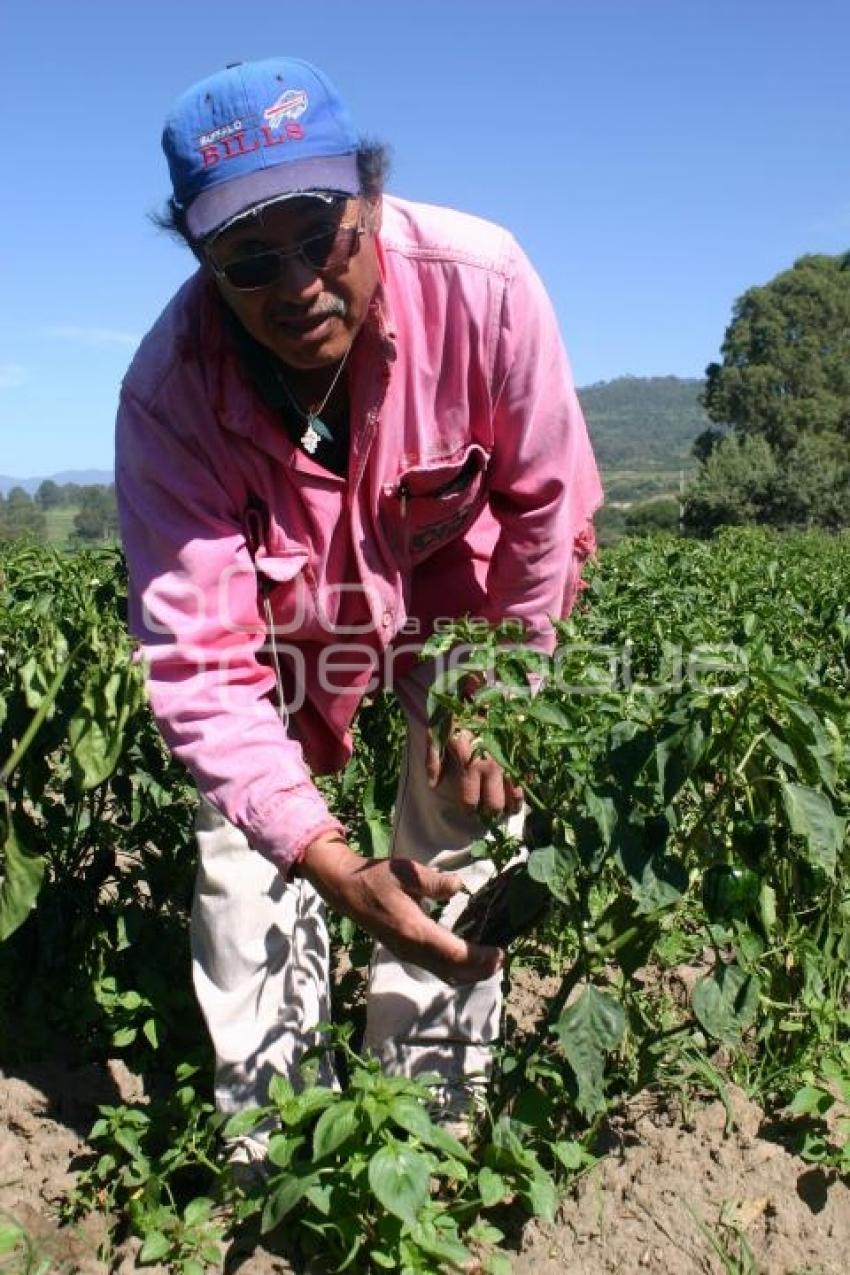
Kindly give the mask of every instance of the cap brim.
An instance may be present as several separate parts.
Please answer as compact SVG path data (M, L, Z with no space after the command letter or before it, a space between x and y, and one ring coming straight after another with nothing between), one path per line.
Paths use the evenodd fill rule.
M204 239L254 208L277 199L314 192L331 191L354 196L360 191L356 155L352 154L312 158L299 161L283 162L219 184L202 192L189 206L186 220L189 233L196 240Z

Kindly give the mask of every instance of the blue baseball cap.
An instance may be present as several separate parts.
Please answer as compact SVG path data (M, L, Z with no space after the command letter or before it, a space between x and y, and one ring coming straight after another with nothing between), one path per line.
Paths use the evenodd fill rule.
M186 212L187 229L195 239L204 239L256 206L295 194L332 191L352 196L358 194L357 137L337 90L323 73L305 60L274 58L258 62L234 64L191 87L181 96L166 121L161 142L169 165L175 203Z

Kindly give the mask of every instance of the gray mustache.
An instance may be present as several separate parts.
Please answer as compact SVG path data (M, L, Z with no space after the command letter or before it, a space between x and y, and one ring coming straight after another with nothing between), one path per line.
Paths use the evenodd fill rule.
M334 315L345 317L348 309L343 299L332 294L322 294L310 308L306 310L298 308L277 309L274 317L284 322L290 319L309 319Z

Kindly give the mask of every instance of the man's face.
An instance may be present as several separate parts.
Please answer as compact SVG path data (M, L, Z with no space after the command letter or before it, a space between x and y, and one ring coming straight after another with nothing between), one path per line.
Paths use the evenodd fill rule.
M375 239L379 218L379 205L356 199L340 200L330 205L319 199L306 197L281 201L239 221L214 238L206 250L206 260L218 270L247 260L248 279L255 264L268 268L268 258L257 264L249 260L267 251L290 254L272 261L271 270L279 275L273 282L244 291L217 273L215 277L222 297L249 333L291 367L307 371L332 364L343 356L364 320L379 277ZM351 246L351 256L336 266L332 249L328 265L323 264L329 244ZM293 249L309 240L304 257ZM322 264L310 264L310 257Z

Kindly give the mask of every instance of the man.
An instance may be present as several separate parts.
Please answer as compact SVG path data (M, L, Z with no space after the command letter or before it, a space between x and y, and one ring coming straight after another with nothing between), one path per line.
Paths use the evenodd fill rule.
M146 336L124 381L117 430L117 489L131 584L131 622L148 664L150 701L166 741L198 781L200 862L192 928L195 984L216 1050L216 1100L225 1111L259 1103L275 1069L297 1078L297 1062L329 1012L327 942L321 901L359 922L377 941L370 979L366 1043L392 1072L439 1071L447 1112L458 1113L486 1074L498 1024L502 952L462 941L448 928L487 866L471 863L467 847L481 835L481 814L511 816L522 795L492 760L473 755L471 738L455 731L440 756L429 738L424 703L433 670L409 655L442 615L521 619L532 643L552 649L551 618L569 609L601 490L550 304L536 275L508 233L478 218L382 196L383 149L359 143L337 91L322 72L302 61L280 58L233 66L188 90L168 118L163 139L174 189L167 223L187 241L201 265ZM366 689L391 683L408 715L408 741L396 805L392 858L373 862L355 853L311 778L342 767L350 753L350 722ZM452 899L439 925L421 904Z

